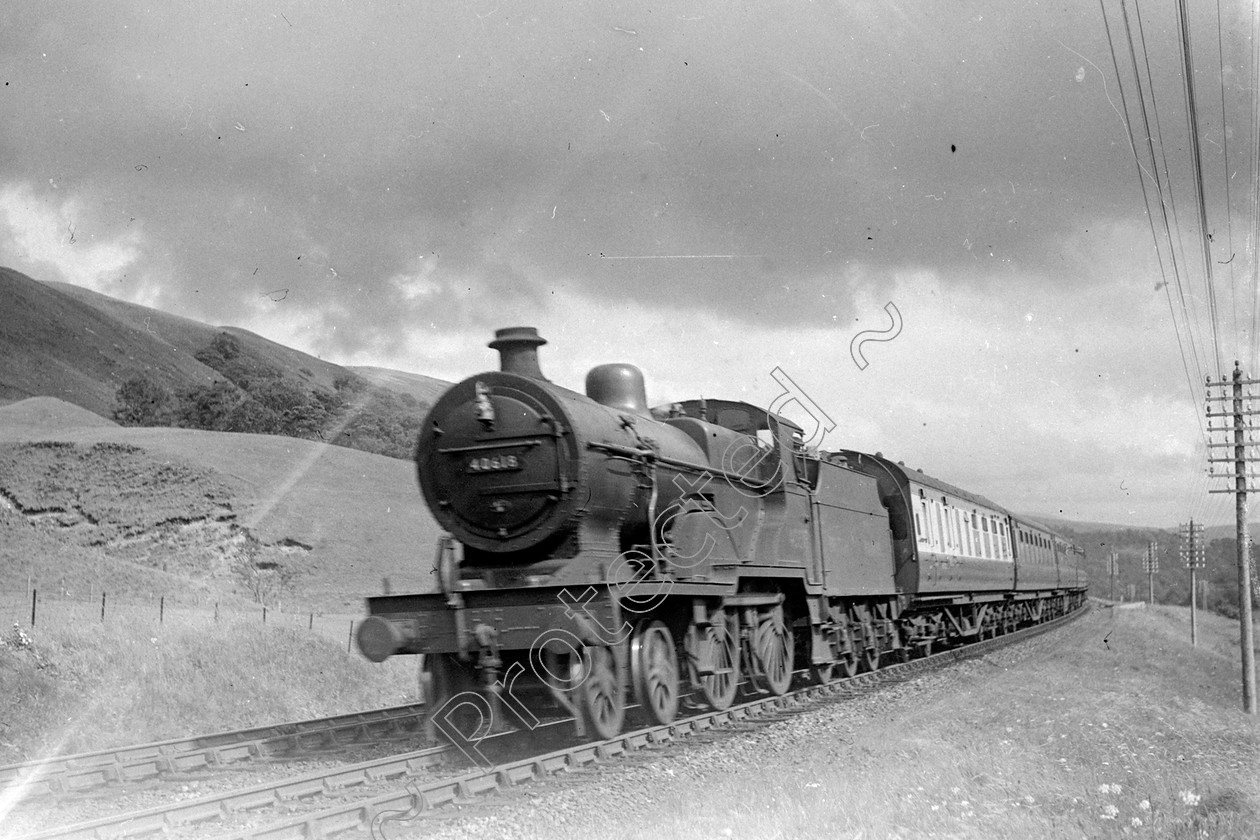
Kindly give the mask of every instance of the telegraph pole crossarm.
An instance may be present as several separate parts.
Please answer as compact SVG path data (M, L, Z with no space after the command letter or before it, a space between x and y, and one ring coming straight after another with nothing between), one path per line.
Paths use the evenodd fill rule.
M1197 587L1196 572L1205 566L1205 549L1203 543L1203 525L1191 519L1188 525L1182 524L1179 530L1182 541L1181 555L1190 574L1191 615L1190 619L1191 637L1192 646L1197 647L1197 617L1196 594Z

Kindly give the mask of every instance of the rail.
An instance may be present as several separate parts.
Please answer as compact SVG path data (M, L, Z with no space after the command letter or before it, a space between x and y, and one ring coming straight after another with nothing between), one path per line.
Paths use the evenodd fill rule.
M1011 633L820 685L807 685L780 696L759 697L722 711L703 713L662 725L632 731L604 741L586 743L428 782L415 782L421 771L453 757L454 747L439 747L234 792L41 832L20 840L51 840L55 839L116 840L170 832L238 814L284 804L375 781L411 778L406 788L345 803L314 813L292 814L270 824L222 832L236 840L290 840L294 838L321 838L370 827L383 822L412 820L431 809L457 800L461 801L649 747L775 712L797 708L826 698L846 696L883 684L904 681L919 673L976 657L1055 629L1089 612L1088 603L1068 615Z

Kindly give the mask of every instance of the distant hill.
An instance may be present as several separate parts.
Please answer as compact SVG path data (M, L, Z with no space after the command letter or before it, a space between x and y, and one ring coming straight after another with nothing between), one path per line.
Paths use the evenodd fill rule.
M107 418L111 416L116 390L130 376L145 372L173 389L194 387L215 380L215 372L194 358L189 350L173 339L179 332L172 323L173 317L152 311L151 329L122 318L56 286L43 284L8 268L0 268L0 352L0 401L10 402L34 396L54 396ZM185 329L197 323L186 321Z
M409 457L422 416L449 383L423 375L374 367L342 367L233 326L213 326L62 283L42 283L11 269L0 268L0 297L6 304L0 315L0 404L40 396L57 398L123 424L286 435L309 440L320 440L393 457Z
M227 332L237 339L243 352L260 362L327 389L333 389L336 378L346 373L348 369L269 340L249 331L229 326L213 326L191 319L109 297L74 285L59 283L42 284L112 317L120 323L158 338L163 344L176 352L191 356L211 344L218 333Z
M1054 531L1067 532L1105 532L1140 531L1144 532L1169 529L1143 526L1125 525L1110 523L1071 520L1059 517L1033 514L1019 514L1023 518L1037 522Z
M384 368L367 366L352 366L347 368L375 385L400 393L409 394L420 402L431 406L443 392L449 388L452 383L431 377Z

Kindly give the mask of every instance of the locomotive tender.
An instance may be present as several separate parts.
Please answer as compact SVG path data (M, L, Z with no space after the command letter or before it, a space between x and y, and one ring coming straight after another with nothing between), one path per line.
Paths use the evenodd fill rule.
M683 707L724 709L743 691L783 694L800 666L817 682L878 667L883 659L928 654L934 646L995 635L1073 612L1084 600L1083 552L1048 530L995 504L876 454L812 451L798 424L745 402L699 399L648 409L642 373L630 364L606 364L589 371L584 395L550 383L538 367L537 348L546 342L530 327L496 331L502 369L472 376L450 388L433 406L421 431L415 458L424 499L445 531L436 552L437 593L372 596L358 634L359 648L373 662L398 654L424 654L422 685L443 733L468 737L488 724L533 727L544 709L572 713L579 731L609 738L620 730L632 702L651 723L669 723Z

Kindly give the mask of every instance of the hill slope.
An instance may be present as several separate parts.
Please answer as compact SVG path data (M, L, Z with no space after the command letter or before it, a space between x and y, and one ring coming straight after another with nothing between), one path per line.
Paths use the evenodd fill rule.
M207 347L220 332L227 332L237 339L243 351L257 361L284 372L290 377L303 379L315 385L331 390L337 377L346 373L345 368L261 337L249 331L229 326L214 326L159 310L119 300L71 284L47 283L48 287L95 309L134 329L147 331L177 351L190 356Z
M374 385L392 390L401 394L409 394L421 403L431 405L435 403L438 397L450 387L451 383L432 377L385 368L369 366L353 366L348 368Z
M75 404L104 417L110 416L117 387L130 376L145 372L174 389L198 386L216 378L215 372L192 357L191 353L168 340L171 330L146 329L120 319L56 287L43 284L15 271L0 267L0 297L6 304L0 312L0 401L13 401L33 396L53 396Z
M375 367L350 368L327 362L236 327L217 327L66 284L42 283L10 269L0 269L0 295L7 307L0 314L0 405L34 396L56 397L128 426L156 426L280 435L316 440L399 458L410 458L417 428L427 409L448 384L432 377Z
M43 398L0 407L0 587L20 593L28 575L76 595L112 586L116 592L164 594L170 598L231 593L323 609L358 608L364 595L380 592L387 576L397 590L428 586L429 551L440 531L421 500L412 463L320 443L273 436L160 428L120 428L59 401Z

